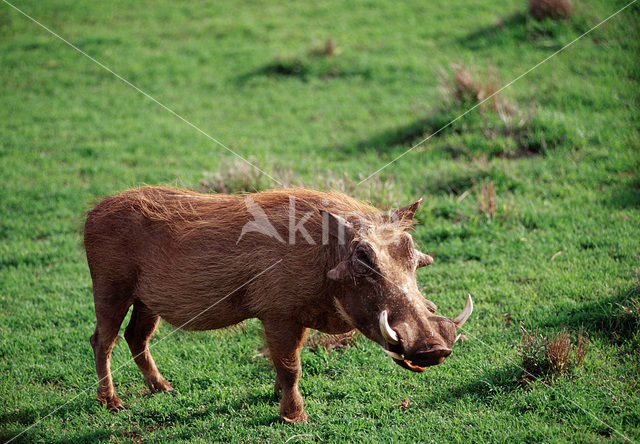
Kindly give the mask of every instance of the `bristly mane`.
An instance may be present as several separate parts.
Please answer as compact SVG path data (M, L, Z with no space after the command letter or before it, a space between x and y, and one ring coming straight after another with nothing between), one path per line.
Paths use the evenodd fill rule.
M318 191L299 187L267 190L251 194L207 194L186 189L167 187L149 187L145 186L124 191L119 196L127 199L114 199L113 204L106 207L108 213L116 214L122 210L134 210L149 220L168 223L174 233L182 237L194 231L205 230L213 223L217 225L229 216L229 223L237 223L233 216L247 213L245 198L250 196L257 205L267 208L288 205L289 196L295 196L296 209L302 211L324 210L338 214L355 215L376 227L384 227L397 231L404 231L412 228L416 222L412 220L391 221L388 215L374 207L338 192L330 191ZM211 219L215 215L215 223Z

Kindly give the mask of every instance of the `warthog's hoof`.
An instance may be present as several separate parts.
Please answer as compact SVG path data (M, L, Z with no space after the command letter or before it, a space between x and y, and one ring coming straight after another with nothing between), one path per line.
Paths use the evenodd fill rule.
M291 423L304 424L308 423L308 416L303 412L302 412L298 414L286 415L287 416L282 415L280 418L282 422Z
M106 398L97 397L98 401L105 405L108 410L115 413L126 410L120 399L115 395L112 397Z
M153 393L164 392L175 392L175 390L170 383L162 378L163 379L149 379L145 381L150 389Z
M108 408L111 412L116 413L127 410L122 404L118 404L120 405L108 406Z

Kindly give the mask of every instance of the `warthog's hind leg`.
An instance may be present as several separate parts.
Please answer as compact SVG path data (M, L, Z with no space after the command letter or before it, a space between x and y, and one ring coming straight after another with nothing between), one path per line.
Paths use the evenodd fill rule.
M263 320L268 347L276 369L276 379L275 392L282 390L282 398L280 404L280 416L282 421L300 423L307 422L307 416L304 410L302 397L298 389L298 384L301 374L300 352L306 335L307 329L290 321L276 320L269 321Z
M120 298L121 289L111 286L103 289L94 285L94 297L97 322L95 332L90 338L90 342L93 347L97 374L99 379L97 397L99 401L106 404L107 408L113 411L125 410L123 404L116 395L110 369L111 353L116 342L119 329L130 305L128 298Z
M167 391L174 392L173 388L169 382L165 380L159 371L148 348L148 344L159 322L159 316L155 315L141 302L136 300L134 303L131 319L125 331L125 338L128 344L133 357L143 375L145 382L153 392Z

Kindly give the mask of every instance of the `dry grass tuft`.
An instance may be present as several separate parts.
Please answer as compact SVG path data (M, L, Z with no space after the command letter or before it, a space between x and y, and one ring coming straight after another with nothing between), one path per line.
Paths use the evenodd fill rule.
M534 378L546 374L548 369L544 346L544 337L536 332L527 332L522 324L521 326L521 338L520 353L522 361L522 366L524 370L523 379L529 381L530 376Z
M582 329L578 330L576 344L572 342L569 332L565 329L555 333L549 337L536 331L529 332L521 324L521 340L520 353L524 370L521 381L524 384L539 378L546 380L555 376L564 375L583 364L588 348L588 339Z
M588 349L588 339L584 333L582 327L578 332L577 338L577 342L573 353L573 357L575 366L582 366L585 357Z
M456 103L468 106L484 100L490 97L482 107L486 107L489 103L490 108L501 116L509 116L514 114L517 110L498 92L501 87L501 81L497 69L491 65L489 65L486 73L479 73L460 64L452 65L453 76L451 77L446 71L442 70L438 78L440 89L446 98L452 98Z
M485 71L466 67L460 64L453 64L450 70L442 69L438 75L439 89L443 95L444 101L441 111L446 116L457 116L482 102L478 109L479 119L475 117L475 125L487 139L496 141L501 149L495 149L493 155L509 158L526 157L543 153L548 149L565 143L569 133L562 125L558 125L557 120L545 120L545 115L538 112L537 102L533 102L526 106L517 106L506 99L502 94L500 77L496 68L490 65ZM473 122L474 118L468 118Z
M339 47L337 46L336 41L330 37L325 40L324 45L319 45L310 50L310 55L318 57L329 57L336 56L340 55L341 51Z
M561 19L569 19L571 15L573 7L571 0L529 0L529 14L537 20L543 20L544 18Z
M572 347L568 331L564 330L554 334L550 339L546 340L545 345L545 352L548 360L550 373L555 374L564 374L568 366L571 362Z
M404 398L402 402L398 405L398 408L401 410L408 410L412 404L412 403L408 398Z
M336 335L331 335L312 330L305 343L311 352L316 353L321 349L325 350L329 353L334 350L349 347L357 347L357 331L355 330L347 333ZM256 358L270 358L270 352L268 347L266 344L266 339L263 332L261 333L263 344L253 357Z
M243 160L234 158L232 161L221 166L217 172L204 171L204 177L200 182L200 187L202 191L228 194L233 193L253 192L262 190L266 188L270 180L265 174L253 167Z
M330 335L313 330L309 335L307 339L307 345L310 351L315 353L320 349L324 349L330 352L333 350L352 346L356 347L356 338L357 332L354 330L347 333L336 335Z
M328 38L325 43L324 50L323 48L322 55L327 56L337 55L337 49L335 41L331 38Z
M270 175L282 182L284 187L295 186L303 186L323 190L338 191L368 202L381 209L387 209L407 203L400 202L400 190L393 176L386 176L376 175L367 180L367 186L357 186L359 181L365 178L362 174L355 180L345 173L336 173L332 170L320 171L313 175L314 179L310 181L304 181L291 169L274 168L269 170ZM278 187L268 176L240 159L235 159L222 163L216 172L205 171L198 190L203 192L226 193L250 193Z
M496 194L495 187L493 181L485 184L480 185L479 187L474 185L476 191L478 206L478 212L486 215L490 218L494 218L496 214L497 205L496 200Z
M400 201L400 192L399 187L393 176L382 177L381 175L376 175L367 180L366 186L358 186L358 183L367 176L360 174L357 181L353 179L345 173L339 174L335 173L331 170L326 171L318 174L314 183L310 184L311 187L326 190L338 191L368 202L381 209L388 209L400 205L407 204Z

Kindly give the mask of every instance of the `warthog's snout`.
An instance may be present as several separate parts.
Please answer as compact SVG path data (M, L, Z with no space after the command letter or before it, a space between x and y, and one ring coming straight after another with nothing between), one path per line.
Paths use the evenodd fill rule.
M392 357L397 364L407 369L417 372L422 372L428 367L442 363L452 352L451 348L460 336L456 332L466 321L473 311L473 303L470 295L468 295L464 309L456 318L452 319L440 316L429 316L426 321L421 323L411 322L401 322L399 327L395 329L391 327L387 310L381 312L379 318L380 333L387 343L384 349L385 353Z
M403 367L413 371L420 372L424 371L427 367L440 364L452 353L451 349L445 346L437 346L431 350L417 353L411 356L406 357L403 361L395 361Z
M390 355L397 364L405 368L417 372L425 371L427 367L440 364L452 353L451 349L445 346L438 346L428 351L419 352L411 355L400 354L386 349L385 352Z

